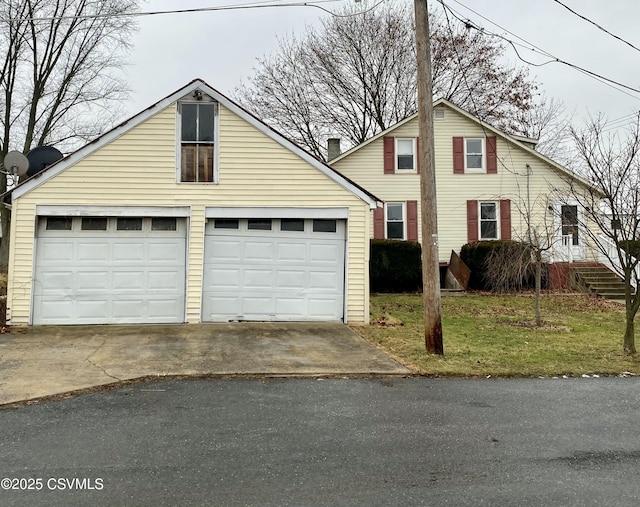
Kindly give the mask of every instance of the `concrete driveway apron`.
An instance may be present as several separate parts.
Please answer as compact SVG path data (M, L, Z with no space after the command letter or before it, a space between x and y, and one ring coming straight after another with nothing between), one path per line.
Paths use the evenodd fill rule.
M217 375L313 376L358 375L408 375L410 371L364 340L342 323L226 323L212 324L97 326L37 326L22 332L0 335L0 404L12 403L146 377Z

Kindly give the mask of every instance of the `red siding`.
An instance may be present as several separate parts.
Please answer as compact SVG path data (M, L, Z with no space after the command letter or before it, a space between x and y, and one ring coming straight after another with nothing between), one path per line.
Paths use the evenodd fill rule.
M478 241L478 232L479 228L478 219L478 200L467 200L467 238L468 242Z
M453 137L453 174L464 174L464 137Z
M395 137L383 137L384 165L384 174L395 174Z
M511 239L511 200L500 200L500 239L507 240Z
M374 210L374 239L385 239L385 211L383 207L379 207Z
M487 174L497 174L497 146L496 137L495 136L486 138L487 158Z
M412 241L418 241L418 214L417 201L412 200L406 202L407 214L407 240Z

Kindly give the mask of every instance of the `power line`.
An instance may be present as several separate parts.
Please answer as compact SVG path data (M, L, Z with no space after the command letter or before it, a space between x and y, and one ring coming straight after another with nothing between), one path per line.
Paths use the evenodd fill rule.
M101 14L69 15L42 17L20 18L0 18L1 22L13 23L22 21L43 22L62 20L77 20L107 18L140 17L173 14L197 13L230 10L242 10L262 8L285 7L310 7L317 8L334 16L339 17L350 17L368 12L378 6L385 0L381 0L370 8L364 11L356 13L344 15L337 14L319 5L325 3L334 3L342 0L316 0L309 2L275 3L271 0L266 0L263 2L253 2L242 4L235 4L211 7L166 10L162 11L126 12L112 12Z
M513 47L517 57L526 64L536 66L546 65L550 63L557 63L565 65L605 84L635 99L640 99L640 97L630 94L626 90L632 91L640 94L640 89L635 88L604 76L595 72L563 60L512 32L467 6L458 0L453 0L454 2L507 33L526 44L526 48L535 53L539 53L550 59L550 60L541 64L536 64L521 57L515 46L521 45L502 35L488 31L481 26L477 26L469 20L461 17L462 15L442 0L437 1L457 19L462 22L468 27L476 29L486 34L500 39L508 43Z
M602 31L629 46L635 50L640 52L640 48L637 47L623 38L616 35L606 29L597 23L590 19L582 15L571 8L562 2L558 0L553 0L557 3L575 15L593 25Z

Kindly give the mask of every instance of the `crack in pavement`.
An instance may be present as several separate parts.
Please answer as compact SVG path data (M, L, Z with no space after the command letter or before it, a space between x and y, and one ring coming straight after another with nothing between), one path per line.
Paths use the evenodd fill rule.
M105 338L101 344L88 356L87 355L86 361L88 362L95 367L99 369L106 375L109 377L118 381L124 380L120 378L110 374L103 367L91 360L91 357L94 355L106 344L107 338Z

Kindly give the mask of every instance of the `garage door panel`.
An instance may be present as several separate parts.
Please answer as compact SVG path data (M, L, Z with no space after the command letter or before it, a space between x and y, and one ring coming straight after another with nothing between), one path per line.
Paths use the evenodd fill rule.
M65 264L74 261L74 245L63 241L50 241L47 249L43 251L39 250L38 253L38 260L41 265L48 265Z
M166 270L162 271L156 270L150 270L148 273L147 286L149 290L155 292L174 291L176 286L183 282L183 272L174 270Z
M34 288L37 293L53 295L60 294L66 294L72 291L74 286L74 274L70 271L49 271L40 278Z
M112 259L114 263L139 264L145 260L145 244L141 241L129 241L125 242L115 242L113 246L113 255Z
M184 266L185 252L185 244L184 240L178 241L171 241L173 242L162 241L156 242L151 240L148 244L148 261L154 265L161 264L171 264L180 263Z
M107 242L89 242L79 241L77 244L77 252L74 261L77 263L81 263L94 264L102 262L108 262L111 252L111 245Z
M113 280L113 290L116 294L125 291L141 293L144 292L147 285L147 278L144 270L122 270L115 268L110 274L109 278Z
M243 285L246 289L251 289L255 290L264 289L271 290L274 284L275 274L273 270L255 269L249 269L244 270L242 279Z
M308 281L307 272L303 270L294 271L290 270L285 271L281 270L277 272L277 287L282 288L304 290L308 285Z
M222 289L238 289L240 286L242 274L241 269L226 268L210 268L210 278L205 278L205 282L208 280L215 280L215 287ZM212 290L214 287L210 285L208 286L203 283L203 290L205 291Z
M96 321L107 319L110 314L111 305L108 298L95 298L90 299L76 299L75 304L77 311L77 318L85 321L89 320Z
M211 222L207 224L205 240L202 316L203 321L256 320L273 321L284 320L342 320L344 311L344 284L345 226L338 227L339 233L314 233L311 226L312 220L306 220L305 230L293 233L281 231L277 219L272 230L248 230L246 220L238 219L239 229L216 230Z
M342 286L342 279L333 271L314 271L309 271L309 285L317 291L323 291L325 290L335 292Z
M103 292L109 289L111 285L110 280L110 275L109 271L99 271L78 271L76 274L76 284L75 288L79 293L84 292L98 291Z
M308 245L304 244L288 242L282 243L277 245L277 261L281 262L300 263L305 263L307 260Z
M161 231L162 237L155 237L150 227L150 219L146 218L146 230L117 232L112 218L107 231L83 231L77 227L70 231L47 231L39 228L34 276L33 324L172 323L184 322L186 270L186 227L180 227L175 231Z
M258 263L271 263L274 259L275 246L272 240L257 241L248 240L244 242L243 249L240 253L243 254L243 260L249 263L255 262Z

